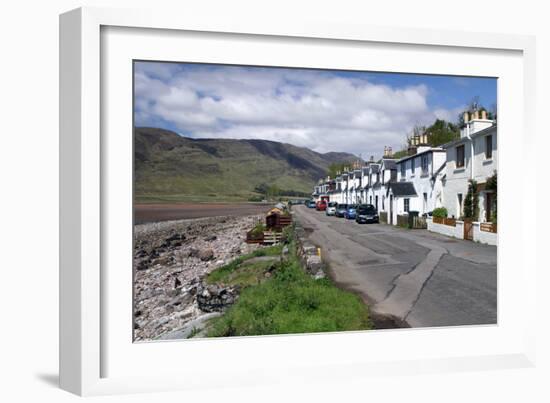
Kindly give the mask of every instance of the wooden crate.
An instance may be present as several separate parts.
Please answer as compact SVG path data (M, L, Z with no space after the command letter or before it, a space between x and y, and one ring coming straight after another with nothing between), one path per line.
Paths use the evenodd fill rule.
M263 242L261 243L268 244L273 244L281 241L282 237L282 233L281 232L269 231L265 231L263 234Z

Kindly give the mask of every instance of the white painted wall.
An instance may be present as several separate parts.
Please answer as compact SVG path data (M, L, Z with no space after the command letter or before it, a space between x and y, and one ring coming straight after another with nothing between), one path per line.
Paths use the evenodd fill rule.
M497 245L498 243L498 234L484 231L481 231L479 222L474 222L473 225L473 240L480 243L492 245Z
M411 198L410 211L418 211L420 215L433 211L434 208L442 205L443 201L443 196L441 179L444 174L444 171L437 175L436 181L432 183L431 176L446 162L446 152L438 147L428 152L422 153L414 157L397 162L398 181L408 181L412 183L417 194L417 198ZM422 170L422 157L427 158L427 170ZM426 200L424 203L424 194L426 194ZM414 172L412 170L414 162ZM405 167L403 172L402 167Z
M455 238L464 239L464 232L463 221L456 220L456 226L451 226L442 224L434 223L432 218L430 216L426 219L428 231L435 232L447 236Z

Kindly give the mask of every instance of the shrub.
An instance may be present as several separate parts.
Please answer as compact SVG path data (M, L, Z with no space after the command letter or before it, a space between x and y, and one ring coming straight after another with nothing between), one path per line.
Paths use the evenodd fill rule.
M442 218L446 218L448 215L447 209L444 207L438 207L433 210L432 215L434 217Z

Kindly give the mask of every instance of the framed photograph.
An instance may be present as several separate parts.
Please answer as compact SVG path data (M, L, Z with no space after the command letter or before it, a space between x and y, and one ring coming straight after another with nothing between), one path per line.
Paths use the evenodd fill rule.
M526 241L532 225L517 189L527 192L534 179L512 167L528 155L534 119L534 39L522 36L381 28L309 21L297 26L269 21L219 21L154 11L91 9L72 10L60 17L61 172L60 379L62 388L83 395L293 382L295 378L326 381L360 376L532 366L534 329L527 312L534 312L535 244Z

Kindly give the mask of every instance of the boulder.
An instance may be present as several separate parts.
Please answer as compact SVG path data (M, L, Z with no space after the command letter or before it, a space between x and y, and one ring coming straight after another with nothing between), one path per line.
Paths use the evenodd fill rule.
M238 297L238 287L224 287L216 285L209 285L207 286L201 286L197 293L197 303L200 309L204 312L219 312L231 305L235 303Z
M203 249L199 251L198 256L201 261L209 261L214 259L214 251L211 249Z

